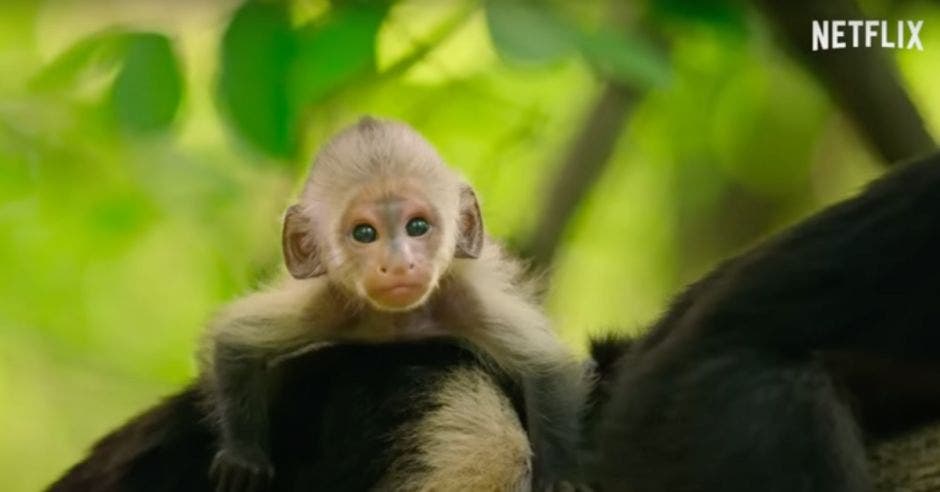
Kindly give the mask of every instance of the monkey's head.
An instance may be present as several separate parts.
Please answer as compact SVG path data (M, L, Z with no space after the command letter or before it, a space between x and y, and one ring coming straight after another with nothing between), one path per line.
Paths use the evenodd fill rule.
M432 146L413 130L402 123L366 118L335 136L318 155L299 202L287 210L283 230L283 248L288 271L298 279L328 275L332 283L365 300L376 309L387 311L405 311L421 305L433 291L454 258L475 258L481 253L484 237L479 206L473 190L454 171L447 167Z

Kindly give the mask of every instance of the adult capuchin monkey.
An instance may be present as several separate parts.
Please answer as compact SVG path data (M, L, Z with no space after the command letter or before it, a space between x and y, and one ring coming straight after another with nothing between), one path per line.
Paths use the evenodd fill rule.
M647 335L618 349L602 342L593 349L603 372L617 374L603 380L599 393L609 395L609 403L601 405L595 437L597 462L591 476L604 490L713 492L792 491L865 492L874 488L865 457L864 440L883 437L940 418L940 153L893 170L856 197L835 205L725 263L680 296Z
M571 487L579 482L577 456L579 410L583 391L580 365L550 329L548 321L534 301L531 283L522 278L520 267L484 236L479 206L472 188L444 163L430 144L405 124L366 118L332 138L317 156L298 203L287 210L282 237L285 262L292 278L232 303L210 324L208 342L202 355L204 387L220 422L221 443L210 470L219 491L264 490L275 471L269 457L269 398L273 387L269 369L278 359L315 344L342 342L383 342L415 340L441 336L456 337L521 382L533 459L532 484L537 491Z
M267 407L270 414L270 458L277 468L270 488L279 492L360 492L370 490L395 492L478 491L528 491L531 455L520 386L503 372L451 338L380 344L336 344L283 360L270 369L278 384ZM46 490L50 492L203 492L215 489L207 472L217 448L218 428L197 385L192 385L139 414L95 443L92 450Z

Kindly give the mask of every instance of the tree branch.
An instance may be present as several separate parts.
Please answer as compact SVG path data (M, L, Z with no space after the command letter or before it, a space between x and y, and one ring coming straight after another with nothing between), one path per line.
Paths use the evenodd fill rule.
M573 139L558 171L547 191L538 221L532 235L520 249L522 255L532 260L534 268L541 269L550 264L570 218L602 173L614 150L625 123L628 112L637 95L636 90L608 81L591 107L580 130Z
M778 30L793 53L822 84L834 100L847 114L874 149L888 164L933 150L937 145L925 128L924 122L903 86L895 65L880 48L826 50L812 51L812 20L863 19L863 15L854 0L791 0L761 0L759 4L770 21Z

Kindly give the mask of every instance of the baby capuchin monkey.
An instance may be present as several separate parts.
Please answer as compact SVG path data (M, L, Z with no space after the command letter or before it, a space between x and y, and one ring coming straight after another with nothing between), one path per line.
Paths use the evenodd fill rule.
M403 123L366 118L332 138L318 155L298 202L289 208L284 219L282 240L285 263L292 277L268 289L233 302L210 324L208 342L202 355L204 384L220 422L221 444L210 471L220 491L262 490L268 487L275 471L269 458L267 400L272 384L268 369L279 358L319 343L386 342L449 336L462 340L519 381L523 390L527 427L533 452L532 483L534 490L572 489L580 483L577 459L578 423L583 393L581 366L550 329L548 321L534 299L532 285L523 278L521 268L485 236L479 207L473 189L445 164L429 143Z

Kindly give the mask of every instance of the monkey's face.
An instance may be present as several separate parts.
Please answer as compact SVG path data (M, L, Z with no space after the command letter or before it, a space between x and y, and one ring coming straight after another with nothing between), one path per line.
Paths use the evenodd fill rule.
M343 267L345 283L377 309L388 311L403 311L417 307L424 302L436 286L440 270L435 260L442 245L443 224L439 213L417 186L406 181L366 185L351 201L340 222L340 236L339 247L343 249L343 258L348 264Z
M300 280L327 275L332 284L341 287L378 309L386 311L403 311L413 309L424 303L455 259L474 259L481 254L484 243L483 223L474 190L445 167L436 156L383 156L388 167L370 171L373 161L347 163L335 155L343 153L333 148L329 159L317 165L318 174L312 173L300 203L290 206L285 214L282 241L285 263L292 276ZM415 170L404 164L425 162L426 167ZM371 142L360 142L353 150L360 151Z

